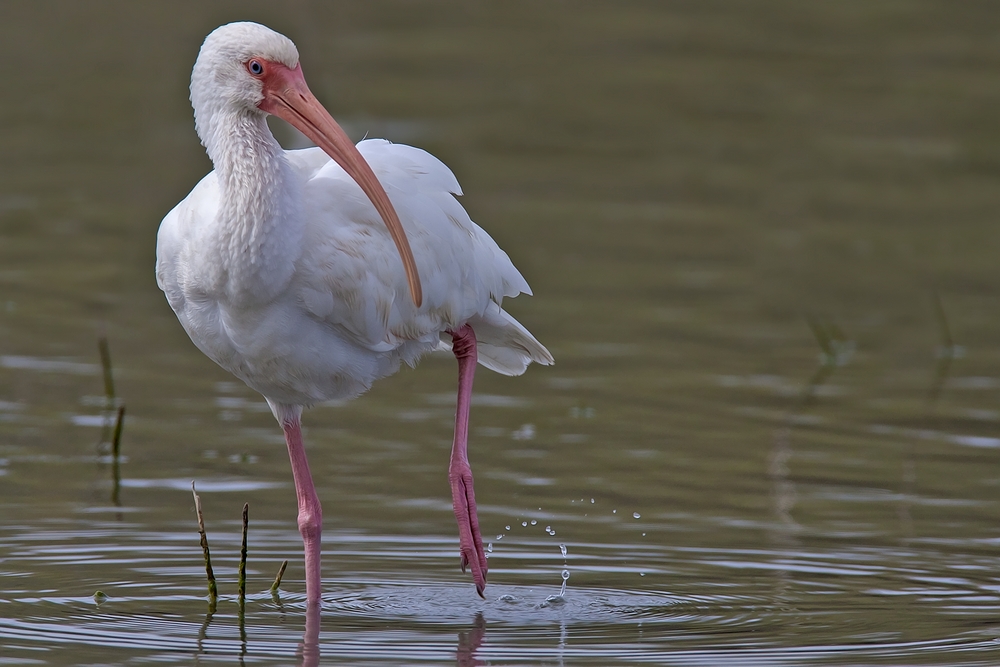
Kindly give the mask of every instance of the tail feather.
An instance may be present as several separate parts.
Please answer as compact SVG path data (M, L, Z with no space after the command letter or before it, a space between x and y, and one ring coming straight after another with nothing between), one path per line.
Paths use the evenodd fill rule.
M467 321L476 334L479 363L490 370L502 374L512 376L523 374L531 362L547 365L554 364L554 359L549 352L530 332L499 306L488 308L483 314L471 318ZM450 349L450 337L442 335L442 343Z

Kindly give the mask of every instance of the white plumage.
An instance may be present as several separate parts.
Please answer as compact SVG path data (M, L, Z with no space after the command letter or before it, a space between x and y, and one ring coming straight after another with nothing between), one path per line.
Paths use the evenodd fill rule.
M529 332L501 308L502 299L531 291L508 257L455 199L462 192L452 171L426 151L381 140L364 140L354 149L305 86L294 45L286 38L258 24L240 23L220 27L205 40L192 75L191 95L198 133L216 167L162 220L157 239L156 280L191 339L202 352L265 396L286 433L294 470L298 445L294 441L302 406L354 396L433 349L448 348L467 324L474 330L472 357L491 370L510 375L521 374L530 362L552 364L552 356ZM277 113L316 140L322 147L285 152L272 137L265 120L266 113ZM470 472L468 482L475 538L478 534ZM295 471L301 511L307 489ZM479 546L485 586L485 559ZM463 566L468 559L463 536Z
M424 150L375 139L357 144L396 208L411 244L424 288L424 303L418 310L409 299L404 271L392 241L377 211L356 183L318 147L284 152L292 187L301 193L301 217L274 231L302 239L280 259L295 266L292 273L277 271L265 294L234 290L223 269L226 251L246 252L247 272L271 273L270 266L252 260L253 236L239 237L243 247L235 248L217 220L223 195L216 172L211 173L162 221L157 240L157 281L193 342L214 361L275 402L302 405L353 397L367 390L375 380L396 372L402 360L412 366L422 354L445 345L440 334L469 322L477 333L480 364L505 375L521 375L531 361L550 365L552 356L529 332L500 307L502 298L532 292L509 258L454 198L462 192L451 170Z

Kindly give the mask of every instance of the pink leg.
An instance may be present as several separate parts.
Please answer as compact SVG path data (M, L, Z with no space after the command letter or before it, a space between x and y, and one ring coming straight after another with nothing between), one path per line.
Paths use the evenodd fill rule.
M477 361L477 344L473 329L467 324L455 331L449 332L453 340L453 351L459 363L459 379L455 430L449 470L449 479L452 491L454 512L458 523L460 540L461 565L463 571L470 565L478 594L482 597L486 584L487 564L478 522L471 469L467 454L468 427L471 397L475 368Z
M284 410L280 420L284 432L292 469L298 503L298 526L304 542L307 604L311 606L319 604L321 595L321 551L322 509L312 480L302 439L300 418L301 408Z

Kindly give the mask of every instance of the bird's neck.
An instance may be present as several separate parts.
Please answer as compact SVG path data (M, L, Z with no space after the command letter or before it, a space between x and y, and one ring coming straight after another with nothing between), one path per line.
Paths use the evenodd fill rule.
M236 302L271 300L286 286L293 273L301 246L301 226L299 185L281 147L270 132L263 114L251 112L234 112L227 118L218 116L205 144L215 166L221 193L216 219L212 231L221 261L220 269L227 295Z

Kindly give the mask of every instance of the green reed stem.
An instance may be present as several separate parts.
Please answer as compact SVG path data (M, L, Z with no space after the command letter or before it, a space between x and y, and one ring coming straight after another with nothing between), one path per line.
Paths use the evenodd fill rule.
M112 365L108 341L106 336L102 335L98 340L98 344L103 372L105 390L105 394L109 405L113 405L116 397L112 371Z
M241 553L238 578L238 589L239 603L241 607L245 604L246 590L246 564L247 558L248 512L249 506L247 502L243 507L242 520L242 540Z
M117 461L120 456L120 445L123 428L123 423L126 409L124 405L121 405L118 410L112 441L112 455L114 460Z
M200 538L200 542L204 556L209 595L210 611L213 611L218 597L218 591L215 577L211 563L210 552L207 537L204 526L203 515L200 498L195 489L195 484L192 480L192 489L196 510Z
M288 560L283 560L280 566L275 579L270 589L272 594L276 594L280 586L281 581L286 569L288 564Z

